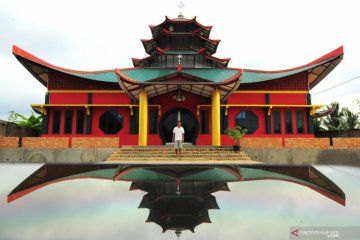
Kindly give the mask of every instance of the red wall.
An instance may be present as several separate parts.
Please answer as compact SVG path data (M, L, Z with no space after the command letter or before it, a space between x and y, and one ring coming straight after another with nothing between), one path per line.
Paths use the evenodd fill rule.
M53 136L73 136L96 137L111 137L113 136L120 137L120 144L125 145L137 145L138 141L138 135L130 134L130 111L129 107L96 107L92 108L92 134L89 135L85 134L80 135L76 133L76 110L85 108L75 107L69 108L74 110L73 117L73 134L64 134L64 122L65 108L52 108L49 112L49 134L42 136L52 136L52 115L53 110L62 110L60 133ZM307 133L307 116L305 108L277 108L281 111L282 127L282 134L266 134L265 108L261 107L230 107L228 110L228 127L234 127L236 114L244 110L250 110L257 115L259 123L259 127L254 134L248 134L246 138L257 137L310 137L306 134L296 134L296 117L295 112L301 109L304 111L305 133ZM185 108L192 112L196 117L200 126L200 117L197 113L197 105L201 104L206 105L211 104L211 100L188 92L182 91L186 98L185 102L178 102L171 99L177 92L175 91L150 99L149 104L161 104L161 116L158 117L158 126L163 115L169 110L176 108ZM116 110L124 117L123 128L118 134L110 135L104 134L99 128L99 119L102 114L109 109ZM50 104L86 104L88 100L88 93L50 93ZM100 93L94 92L92 95L92 104L131 104L131 99L124 93ZM265 93L235 93L227 99L227 104L265 104ZM270 93L270 104L306 104L306 94L288 94ZM198 137L196 141L198 145L211 145L211 107L204 107L200 110L209 109L209 134L201 134L200 129ZM289 135L285 135L284 110L293 110L293 116L294 134ZM148 145L158 145L162 143L160 135L148 135ZM223 145L231 145L234 143L223 133L221 137ZM85 123L85 131L86 129L86 121Z
M51 92L49 96L50 104L87 104L88 100L88 93L55 93Z
M306 94L302 93L303 94L293 94L275 93L271 93L270 96L270 103L273 104L278 104L295 105L297 104L302 105L306 105Z
M229 95L228 101L227 99L228 104L265 104L265 93L234 93L230 96Z
M125 93L98 93L94 92L92 95L92 103L95 104L130 104L131 102L131 100L129 96Z

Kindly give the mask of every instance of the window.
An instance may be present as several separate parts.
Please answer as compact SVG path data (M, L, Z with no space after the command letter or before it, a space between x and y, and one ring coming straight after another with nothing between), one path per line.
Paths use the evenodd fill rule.
M52 132L54 134L60 134L60 129L61 115L61 111L54 111L53 114Z
M111 110L113 111L107 111L105 112L100 116L99 127L105 134L115 134L119 132L123 127L123 117L117 111Z
M139 113L138 108L134 108L136 109L133 109L133 115L130 115L130 134L138 134L139 120Z
M297 133L299 134L303 134L305 133L304 122L304 112L302 111L297 111L296 114L296 123Z
M150 110L149 117L149 134L157 134L157 127L158 123L157 125L158 119L158 110L152 110L151 112Z
M66 110L65 113L64 130L64 134L70 134L72 133L73 111L71 110Z
M245 128L247 129L249 134L252 134L258 129L259 125L258 117L251 111L241 111L235 118L235 124L236 126L240 126L241 128Z
M77 111L76 120L76 133L79 134L83 134L84 132L84 127L85 115L85 111L83 110L79 110Z
M228 115L225 115L225 109L223 108L221 108L220 113L220 130L222 134L224 134L226 129L228 128Z
M276 134L281 134L282 130L281 132L281 112L279 111L273 111L273 133Z
M204 134L209 134L209 111L207 110L202 110L201 113L201 133Z
M288 134L292 134L293 132L292 116L292 111L286 111L284 112L285 120L285 133Z

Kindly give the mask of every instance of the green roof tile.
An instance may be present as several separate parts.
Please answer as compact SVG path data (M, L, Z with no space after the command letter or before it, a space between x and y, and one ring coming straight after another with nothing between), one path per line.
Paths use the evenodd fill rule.
M285 77L293 75L297 73L303 72L321 65L327 62L329 62L338 57L333 57L333 58L308 66L290 71L282 72L273 72L275 73L267 72L258 72L246 70L244 70L241 80L241 83L254 83L267 81Z
M177 72L177 69L173 68L169 69L151 68L144 68L140 69L122 70L121 71L121 72L130 78L137 80L142 82L154 79Z
M167 54L181 54L185 55L198 54L198 52L193 50L168 50L164 52Z
M215 82L219 82L228 79L233 76L239 72L239 70L221 69L212 68L206 69L186 69L186 68L181 71L187 74L192 75L197 77ZM164 69L156 68L158 69L142 68L144 69L122 70L125 75L131 78L142 82L151 80L167 75L177 72L177 69L174 68L170 69Z
M211 69L183 69L183 72L191 75L199 77L205 79L215 82L220 82L228 79L232 77L237 74L240 70L223 69L213 68Z
M66 71L61 71L63 72L71 75L80 77L91 80L106 82L111 82L116 83L118 82L117 75L115 72L116 71L104 72L87 74L70 72Z

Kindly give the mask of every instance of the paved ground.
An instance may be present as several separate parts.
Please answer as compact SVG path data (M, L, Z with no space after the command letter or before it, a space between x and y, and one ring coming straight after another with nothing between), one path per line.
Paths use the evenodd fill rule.
M326 164L339 165L360 166L360 149L243 149L253 161L269 164L293 165L310 164ZM7 163L30 163L34 162L41 163L81 163L104 162L116 149L112 148L94 149L22 149L17 148L15 149L0 149L0 162ZM169 161L164 162L158 161L154 161L151 163L162 164L169 164ZM180 159L179 164L189 164L189 162ZM219 161L210 161L207 163L219 163ZM223 160L221 163L225 163Z

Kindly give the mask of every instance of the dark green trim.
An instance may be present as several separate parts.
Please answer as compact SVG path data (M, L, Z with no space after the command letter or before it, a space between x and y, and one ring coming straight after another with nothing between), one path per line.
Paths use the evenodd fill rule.
M310 114L310 110L311 111L309 108L306 112L308 121L308 134L314 134L314 127L313 118Z
M270 94L269 93L265 93L265 104L270 104Z
M49 98L50 100L50 93L47 92L45 95L45 104L49 104L50 103Z
M86 120L86 134L91 134L92 122L92 110L90 110L90 115L87 115Z
M156 109L157 110L153 110L149 112L149 133L150 135L154 135L158 133L158 110Z
M55 110L54 112L53 110L52 119L52 134L60 134L61 124L61 115L62 115L60 110ZM59 119L55 118L55 116L59 115Z
M306 103L307 105L311 105L311 95L312 94L308 93L306 95Z
M130 134L136 135L137 133L138 135L139 125L139 116L138 112L139 114L138 108L134 108L133 111L133 115L130 115Z
M220 128L221 134L225 134L225 131L228 127L228 115L225 115L225 109L222 108L220 111L220 122L221 130Z
M73 118L73 110L65 110L64 119L64 134L72 134ZM68 119L69 117L69 121Z
M201 132L201 134L209 134L209 110L201 110L200 115Z
M264 110L265 110L266 127L266 134L271 134L271 116L268 115L268 109L265 108ZM270 104L270 95L271 94L267 93L265 95L265 104Z
M273 112L272 110L273 122L273 134L282 134L282 118L281 114L282 115L280 110L274 110ZM279 125L279 132L275 132L276 128L276 125Z
M48 115L43 115L42 118L42 126L41 133L44 134L48 134L48 124L49 120Z
M266 134L271 134L271 117L272 116L268 115L268 109L265 108L264 110L265 110L264 114L265 112L266 127Z
M92 104L92 93L89 92L88 95L88 104Z
M83 110L77 110L76 113L76 134L84 134L85 122L85 111Z
M310 114L310 113L311 110L309 108L306 112L308 121L308 134L313 134L314 132L314 125L313 118ZM311 105L312 104L311 101L311 96L309 92L306 96L306 103L307 105Z

